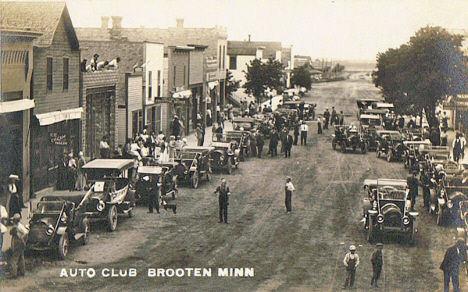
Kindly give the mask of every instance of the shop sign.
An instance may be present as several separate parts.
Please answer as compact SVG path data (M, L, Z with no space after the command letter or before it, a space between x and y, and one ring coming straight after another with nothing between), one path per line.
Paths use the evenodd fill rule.
M54 133L49 133L51 143L55 145L65 146L68 145L67 138L68 137L64 134Z

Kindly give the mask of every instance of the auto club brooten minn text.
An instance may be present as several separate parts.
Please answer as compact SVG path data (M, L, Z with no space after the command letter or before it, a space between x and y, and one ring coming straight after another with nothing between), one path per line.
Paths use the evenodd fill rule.
M92 268L73 268L67 269L63 268L60 273L60 277L78 277L87 278L102 277L106 278L119 277L136 277L140 275L136 268L118 269L120 268L104 268L99 270ZM151 278L156 277L213 277L213 268L207 268L148 268L143 275ZM214 276L221 277L254 277L254 268L217 268Z

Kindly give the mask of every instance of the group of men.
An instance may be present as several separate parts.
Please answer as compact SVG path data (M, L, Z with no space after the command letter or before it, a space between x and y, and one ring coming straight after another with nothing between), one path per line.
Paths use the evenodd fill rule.
M323 129L328 129L329 125L329 124L333 126L334 125L344 125L344 115L343 111L339 111L341 112L338 114L333 105L332 110L331 114L329 110L327 107L323 114L324 120Z

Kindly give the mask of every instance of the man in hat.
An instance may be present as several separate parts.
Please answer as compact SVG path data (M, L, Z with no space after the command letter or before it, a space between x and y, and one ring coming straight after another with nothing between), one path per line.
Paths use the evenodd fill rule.
M29 232L27 228L20 222L21 217L18 213L13 216L13 221L14 227L10 230L11 240L11 248L12 252L10 260L11 270L12 277L15 278L19 276L25 276L25 270L24 251L26 246L27 236Z
M8 192L6 206L6 208L10 217L11 218L15 213L21 214L21 208L25 208L22 196L19 194L16 186L16 182L20 179L18 175L11 174L9 177Z
M307 140L308 126L305 121L302 121L302 123L300 127L300 135L301 145L308 145L306 144Z
M418 194L418 188L419 182L417 178L418 171L417 170L413 170L412 175L409 175L407 178L407 184L409 189L409 193L408 195L411 201L411 210L414 211L414 209L416 202L416 197Z
M176 115L174 115L173 119L170 126L171 132L173 136L177 137L181 135L181 131L183 127L180 121L178 116Z
M356 246L352 244L349 248L350 252L345 255L343 262L346 268L347 274L346 280L344 285L342 289L344 290L348 288L348 284L351 289L353 287L355 279L355 273L356 269L359 264L360 263L358 254L356 254Z
M286 212L287 214L291 213L292 209L292 195L295 190L295 188L293 184L292 185L292 181L291 177L288 176L286 179L285 190L285 198Z
M371 263L373 268L373 275L371 281L371 286L372 286L379 287L378 285L378 281L380 277L382 269L383 263L383 258L382 254L383 244L381 243L377 243L376 245L376 249L372 255L371 259Z
M466 262L467 257L465 239L463 238L458 238L455 244L449 247L446 251L443 262L442 262L440 267L444 272L444 292L448 292L449 290L450 279L452 279L453 288L455 292L459 292L459 266L460 262Z
M222 177L221 181L221 185L216 188L214 192L215 193L219 193L218 199L219 203L219 222L217 223L222 223L229 224L228 221L228 210L230 191L229 187L227 186L226 179Z
M328 126L330 117L330 113L328 109L329 108L327 108L324 113L323 116L325 120L324 124L323 129L328 129Z

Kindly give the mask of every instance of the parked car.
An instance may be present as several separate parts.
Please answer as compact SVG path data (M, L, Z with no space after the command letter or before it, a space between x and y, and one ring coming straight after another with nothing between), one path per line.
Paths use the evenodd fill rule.
M386 130L380 130L376 131L377 137L377 143L376 153L377 157L385 156L387 161L389 162L395 159L403 159L405 152L405 147L403 143L404 138L402 134L398 131Z
M180 159L187 169L186 173L178 175L178 183L185 183L189 182L193 188L197 188L201 179L205 179L206 181L210 181L212 172L211 167L211 157L214 147L192 146L186 146L181 150L180 155Z
M410 173L413 169L419 169L419 162L421 159L420 146L423 145L431 145L431 142L426 140L427 141L403 141L403 143L406 148L405 147L404 158L404 167L408 169Z
M364 226L367 231L367 240L372 241L382 234L389 233L401 234L407 237L410 244L414 243L418 229L418 220L419 212L410 211L411 202L408 196L408 192L406 180L384 179L378 179L372 193L372 198L366 197L364 201L363 213L364 217Z
M468 186L446 186L440 189L440 193L438 198L437 219L437 225L441 225L445 223L453 224L459 226L463 224L465 220L464 216L462 212L468 206L464 206L464 205L468 199Z
M248 117L235 117L233 120L233 129L236 130L240 130L240 128L242 128L246 131L250 131L253 130L256 124L256 120L254 118Z
M236 142L240 151L239 156L240 161L242 161L247 157L250 155L250 143L251 135L250 131L243 131L236 130L232 131L227 131L225 132L225 136L223 137L223 141L230 142Z
M361 135L356 128L350 128L346 126L335 125L335 133L332 137L332 148L335 149L338 147L340 147L342 153L345 153L347 150L347 148L352 148L354 152L358 147L364 155L367 151L367 147L366 140L362 139Z
M450 150L448 146L440 146L422 145L420 148L420 152L427 164L428 169L433 170L431 171L435 170L436 166L439 165L445 165L450 159Z
M211 166L213 169L222 169L226 168L228 174L232 174L232 169L234 166L237 170L239 163L239 157L240 151L237 147L234 142L228 143L230 142L212 142L210 146L214 148L212 155Z
M171 197L174 199L178 196L178 189L177 180L170 170L170 168L166 166L139 166L138 169L138 180L135 186L135 197L138 203L144 204L148 204L148 197L151 191L154 191L154 188L157 188L160 196L164 196Z
M135 198L134 194L134 190L130 190L130 184L133 183L136 169L135 160L131 159L96 159L89 162L83 166L83 171L86 173L88 181L91 185L90 189L89 202L86 207L86 213L90 219L101 220L107 220L110 232L117 228L118 214L127 214L130 218L134 217Z
M85 209L89 194L73 195L57 194L53 194L42 197L33 211L32 216L29 221L30 230L26 245L29 250L56 250L61 259L65 259L68 253L71 241L77 241L84 245L87 244L88 237L90 232L89 223Z

